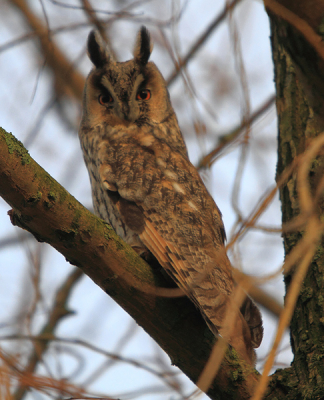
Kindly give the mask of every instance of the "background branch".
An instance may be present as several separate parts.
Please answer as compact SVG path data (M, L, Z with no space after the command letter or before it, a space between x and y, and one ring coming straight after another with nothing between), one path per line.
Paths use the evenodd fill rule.
M55 329L62 318L69 315L71 311L68 310L67 302L72 291L75 285L83 275L82 269L75 269L57 291L52 309L47 322L40 331L39 336L45 335L49 338L39 341L35 341L34 350L30 355L28 359L27 364L24 369L23 374L27 375L35 372L37 365L42 359L44 353L47 349L52 337L54 337ZM19 385L15 392L14 397L15 400L21 400L24 396L29 387L25 385Z

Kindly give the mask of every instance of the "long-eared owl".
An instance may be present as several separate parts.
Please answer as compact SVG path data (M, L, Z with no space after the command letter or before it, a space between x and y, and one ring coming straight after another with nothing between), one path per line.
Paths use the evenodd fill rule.
M170 99L165 80L154 63L148 61L152 50L150 36L146 28L142 27L137 36L133 59L125 62L117 62L111 56L98 32L92 31L88 39L88 54L94 66L87 79L84 92L83 113L79 134L85 161L90 175L94 208L97 215L111 224L117 233L140 254L151 253L170 276L199 309L212 332L224 336L247 362L254 363L254 347L258 347L262 339L262 323L259 311L248 296L237 312L235 327L229 335L223 322L235 285L232 275L232 268L226 254L224 245L225 233L220 211L204 185L197 171L188 158L187 150Z

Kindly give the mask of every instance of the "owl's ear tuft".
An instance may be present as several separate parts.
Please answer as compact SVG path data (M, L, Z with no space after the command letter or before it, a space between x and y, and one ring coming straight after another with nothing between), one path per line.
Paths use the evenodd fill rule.
M143 65L146 65L149 59L150 55L152 51L153 45L151 41L149 32L145 26L142 26L139 31L137 37L134 50L134 57L136 61Z
M92 30L89 35L88 37L87 48L89 57L91 61L95 66L95 67L100 68L107 64L110 60L110 56L108 52L105 44L99 32L94 30Z

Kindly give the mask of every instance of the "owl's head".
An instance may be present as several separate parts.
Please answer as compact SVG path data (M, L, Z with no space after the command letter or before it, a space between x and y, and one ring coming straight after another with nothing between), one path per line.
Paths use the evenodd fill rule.
M148 61L152 50L150 36L146 28L142 27L137 36L134 51L134 58L125 62L118 62L113 59L98 32L93 30L88 36L88 54L94 66L87 79L84 95L84 112L83 119L89 127L104 124L111 126L135 124L141 126L146 124L151 125L158 124L164 121L169 115L174 113L171 105L165 80L154 63Z

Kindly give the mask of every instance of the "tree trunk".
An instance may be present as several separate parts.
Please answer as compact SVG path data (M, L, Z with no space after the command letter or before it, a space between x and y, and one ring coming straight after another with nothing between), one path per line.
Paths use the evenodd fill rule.
M323 64L321 38L316 32L320 31L319 24L324 13L323 1L307 2L301 5L297 2L291 5L289 1L275 2L266 2L271 24L271 39L275 71L275 80L277 96L278 128L279 126L277 180L285 169L298 159L307 149L312 141L324 131L323 115L324 93ZM285 370L279 370L273 375L267 399L324 399L324 317L323 313L324 295L324 258L323 243L321 239L300 290L291 321L291 344L294 357L291 367ZM303 213L303 221L294 229L284 230L290 222L301 216L301 200L298 190L299 161L286 184L279 189L282 206L283 238L286 257L300 242L304 235L304 230L307 217ZM323 196L319 187L323 175L324 159L323 147L317 149L316 155L308 166L308 178L313 204L312 212L317 215L319 220L323 221L324 209ZM297 264L283 275L287 291L289 290Z

